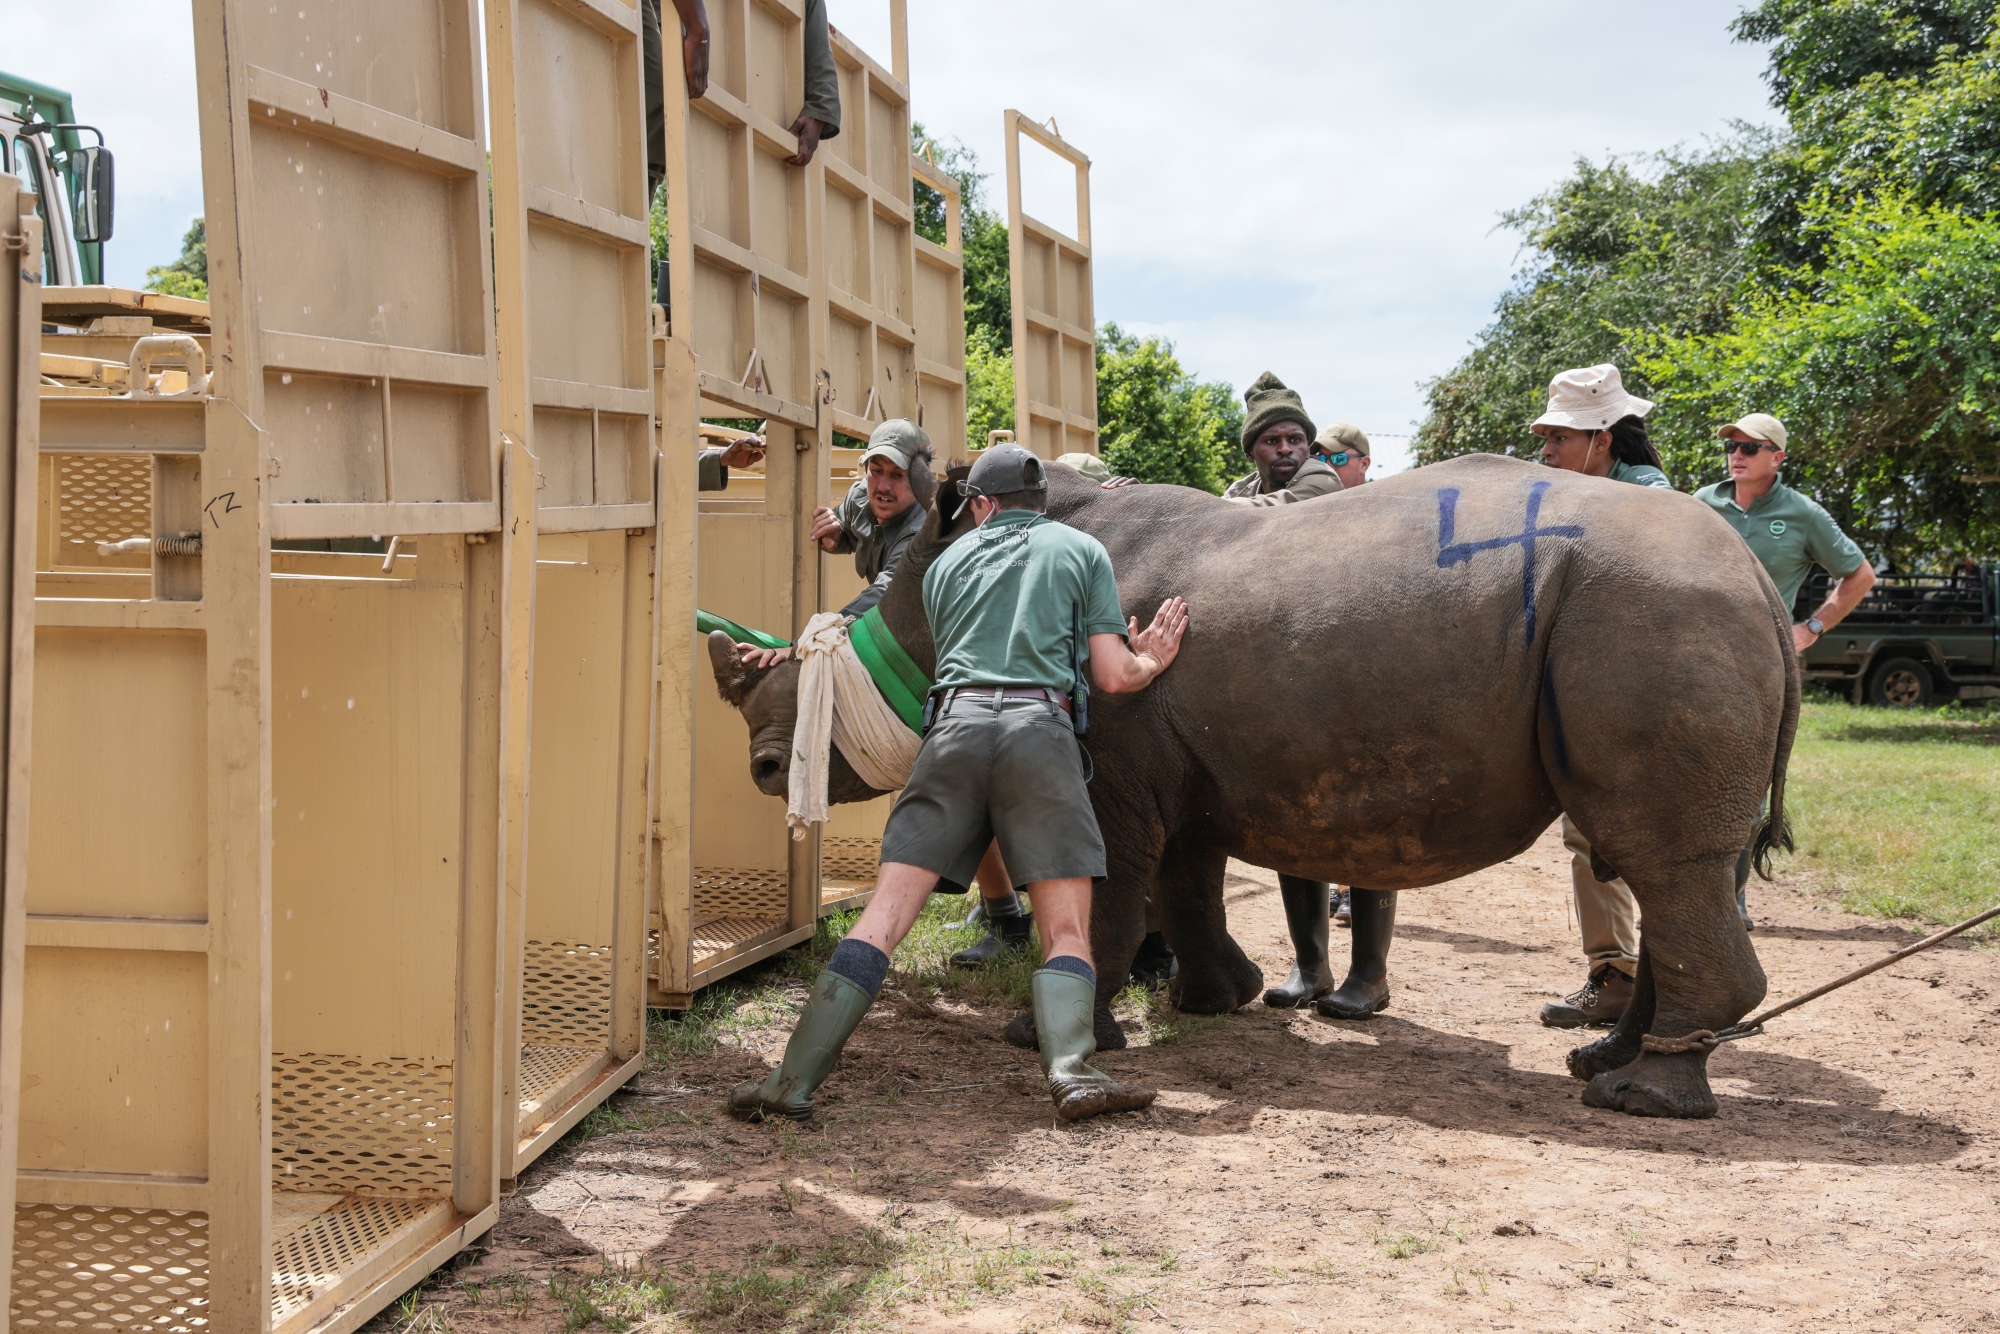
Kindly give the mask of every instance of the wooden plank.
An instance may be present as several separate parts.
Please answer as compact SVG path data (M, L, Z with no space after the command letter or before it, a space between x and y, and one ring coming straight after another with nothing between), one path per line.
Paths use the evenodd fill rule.
M158 918L126 918L39 914L30 914L26 920L27 944L34 947L122 950L150 950L192 953L207 953L211 935L207 921Z
M205 408L200 400L150 402L98 397L39 397L40 449L49 453L116 452L199 454L204 448Z
M387 155L400 156L427 169L453 174L476 175L482 162L477 142L255 65L246 66L249 109L281 123L307 126L327 139Z
M655 407L651 388L639 389L535 377L530 383L530 402L536 407L554 407L586 411L595 410L650 418Z
M563 194L542 185L528 183L523 186L525 208L530 214L560 223L588 235L631 248L644 249L651 243L646 219L629 217L581 198Z
M617 0L556 0L562 7L583 20L604 35L616 39L630 39L640 35L641 20L636 6Z
M209 1184L205 1177L28 1169L20 1172L16 1194L20 1202L82 1207L191 1210L208 1210L210 1206Z
M650 502L627 505L605 505L537 507L535 521L539 531L545 533L578 533L653 527L655 515L654 507Z
M273 369L362 377L382 377L400 381L483 389L492 387L492 365L486 357L328 337L266 330L261 337L267 360Z
M201 603L192 602L136 601L111 596L100 598L62 598L42 597L35 600L33 611L36 626L163 630L201 630L206 624Z
M272 540L288 541L365 536L374 537L494 532L501 527L501 508L496 502L450 503L411 503L377 504L326 504L290 503L270 505Z

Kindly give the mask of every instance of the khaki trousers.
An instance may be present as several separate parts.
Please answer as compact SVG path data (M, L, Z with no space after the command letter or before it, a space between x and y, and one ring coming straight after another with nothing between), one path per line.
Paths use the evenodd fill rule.
M1611 964L1630 977L1636 973L1639 941L1637 904L1629 888L1622 878L1600 884L1592 871L1592 847L1587 839L1565 812L1561 823L1564 845L1573 853L1571 866L1573 897L1582 938L1583 950L1593 972L1602 964Z

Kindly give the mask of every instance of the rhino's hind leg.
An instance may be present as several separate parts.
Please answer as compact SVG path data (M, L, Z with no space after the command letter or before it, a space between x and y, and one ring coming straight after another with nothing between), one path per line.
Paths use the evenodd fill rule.
M1200 833L1185 833L1168 843L1157 874L1156 887L1167 942L1179 958L1179 971L1170 993L1178 1008L1188 1013L1217 1014L1232 1012L1262 997L1265 976L1228 933L1222 893L1227 853Z
M1629 877L1642 907L1643 927L1639 985L1626 1015L1607 1040L1572 1054L1571 1073L1590 1078L1581 1098L1585 1105L1645 1116L1699 1119L1716 1116L1719 1107L1705 1070L1711 1048L1689 1038L1695 1033L1725 1029L1754 1008L1765 994L1765 977L1733 904L1733 857L1707 865L1672 867L1666 876ZM1660 892L1656 887L1679 881L1679 894ZM1642 995L1651 1014L1640 1015Z
M1574 1078L1586 1081L1629 1064L1641 1054L1643 1036L1653 1022L1656 1006L1656 996L1649 958L1642 942L1632 998L1612 1031L1596 1041L1572 1049L1567 1058L1568 1070Z

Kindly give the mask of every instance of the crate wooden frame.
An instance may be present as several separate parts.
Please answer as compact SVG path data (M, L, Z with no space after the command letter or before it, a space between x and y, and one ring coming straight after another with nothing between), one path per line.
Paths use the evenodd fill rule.
M920 235L914 236L917 290L917 372L919 380L918 424L930 435L940 462L967 458L964 269L961 190L955 178L922 157L912 155L911 168L917 180L944 196L946 240L941 246Z
M1098 452L1095 365L1095 331L1088 157L1052 129L1008 108L1004 116L1015 383L1015 438L1040 456L1053 459L1067 452ZM1075 172L1077 235L1073 238L1025 212L1022 203L1020 143L1023 134L1072 164Z
M23 213L23 185L17 178L0 174L0 253L9 257L0 274L7 292L0 294L0 403L5 405L4 429L0 429L0 622L7 630L6 652L0 655L0 808L0 1224L12 1250L21 1085L22 1008L24 999L28 814L32 704L39 413L39 355L42 287L41 224L30 205ZM11 1301L11 1263L0 1271L0 1329L5 1329Z
M534 554L526 670L510 683L525 721L508 775L506 965L502 1003L502 1107L510 1112L508 1178L517 1174L642 1067L648 870L646 775L652 733L657 458L650 316L644 96L640 9L632 1L486 0L501 423L535 473L533 523L520 538Z
M51 573L35 605L39 649L80 679L36 718L80 745L47 748L35 773L37 838L29 882L26 1062L41 1082L23 1109L16 1261L36 1290L13 1292L17 1329L72 1316L83 1254L111 1259L87 1296L151 1327L343 1334L492 1224L505 1152L500 1111L502 788L525 717L506 685L524 669L525 622L512 608L533 581L533 545L511 543L502 517L533 516L532 480L503 455L497 414L477 13L470 0L362 8L312 0L282 12L242 0L194 0L214 345L209 395L177 400L61 398L43 451L150 456L152 537L200 533L199 555L158 548L145 569ZM420 540L390 557L273 550L274 541L378 535ZM123 859L143 872L127 878L69 875L82 856ZM88 719L73 694L88 685L112 718Z

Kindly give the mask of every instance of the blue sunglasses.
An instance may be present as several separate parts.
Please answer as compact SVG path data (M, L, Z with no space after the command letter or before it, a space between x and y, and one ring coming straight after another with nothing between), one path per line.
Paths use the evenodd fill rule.
M1352 451L1343 451L1333 454L1323 454L1319 456L1324 459L1333 467L1345 466L1353 455Z

